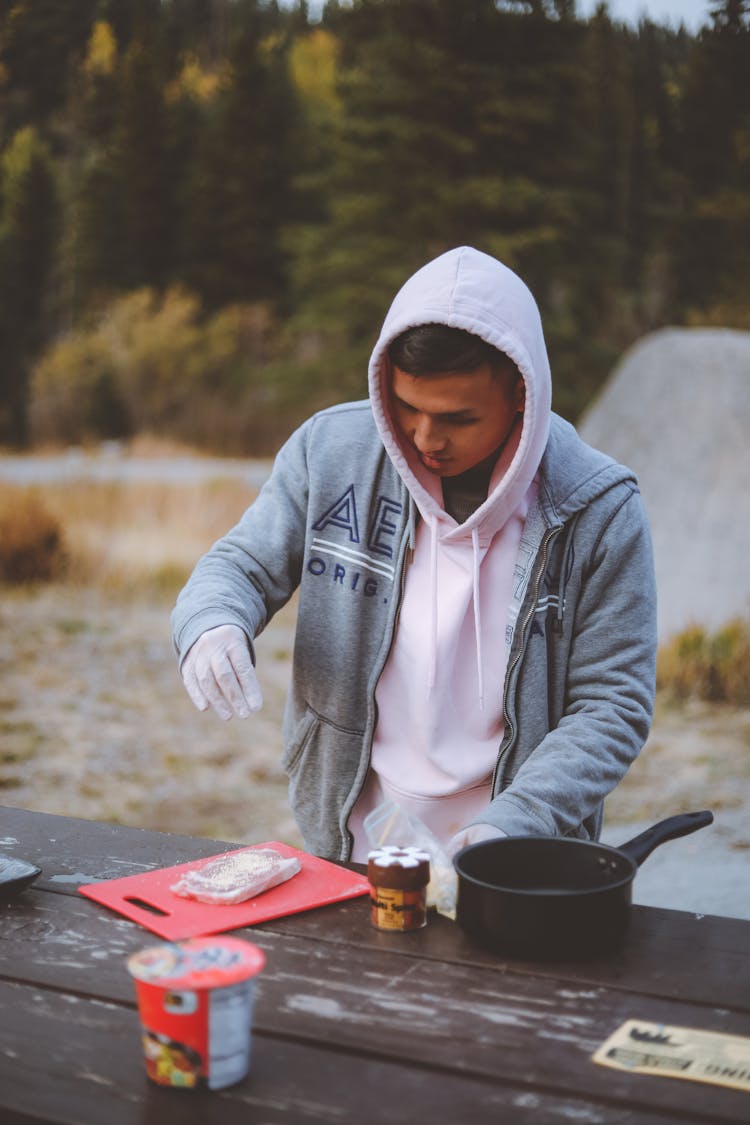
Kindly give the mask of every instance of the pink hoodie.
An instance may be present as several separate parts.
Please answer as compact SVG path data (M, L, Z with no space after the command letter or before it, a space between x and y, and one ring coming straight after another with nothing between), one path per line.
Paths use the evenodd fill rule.
M408 489L421 518L413 538L414 556L406 572L401 610L391 651L375 692L379 718L373 742L368 780L348 822L355 839L353 859L361 862L369 849L361 821L386 796L417 816L445 843L479 814L491 799L491 779L503 730L503 686L514 622L509 616L514 576L526 514L535 490L535 477L548 438L551 401L551 378L540 317L531 292L513 272L486 254L465 246L443 254L414 274L395 297L370 360L369 381L373 414L387 452ZM443 508L441 480L428 472L400 440L390 417L388 394L390 371L387 347L404 329L426 323L440 323L470 331L511 357L526 384L525 412L519 416L491 476L488 499L460 525Z

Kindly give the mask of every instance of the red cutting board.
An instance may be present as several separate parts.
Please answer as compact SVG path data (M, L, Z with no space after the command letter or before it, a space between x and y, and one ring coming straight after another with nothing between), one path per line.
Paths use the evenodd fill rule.
M181 897L168 889L184 871L203 867L219 857L214 856L113 880L79 886L81 894L114 910L170 941L222 932L266 921L368 893L370 887L366 877L279 842L274 841L219 854L224 855L260 848L271 848L285 857L297 857L302 869L289 880L244 902L231 905L208 904Z

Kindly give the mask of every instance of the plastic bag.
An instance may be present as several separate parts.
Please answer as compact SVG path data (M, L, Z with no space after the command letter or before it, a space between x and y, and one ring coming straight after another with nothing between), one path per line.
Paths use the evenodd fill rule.
M183 872L177 882L169 888L180 896L211 904L233 904L245 901L287 880L301 870L301 864L296 857L285 858L273 849L255 848L218 857L205 865Z
M393 844L398 847L416 846L430 853L430 881L427 888L427 906L434 906L438 912L455 920L456 914L457 876L451 859L440 842L419 818L404 811L395 801L388 799L370 812L364 820L364 828L371 849Z

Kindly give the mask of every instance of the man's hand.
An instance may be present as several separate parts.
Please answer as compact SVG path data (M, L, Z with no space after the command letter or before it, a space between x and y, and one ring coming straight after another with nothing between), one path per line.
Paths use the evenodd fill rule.
M228 720L235 716L245 718L262 707L262 694L251 659L248 641L245 632L236 625L222 625L206 631L191 646L182 664L181 673L185 687L192 701L201 712L212 706L221 719Z
M462 848L468 845L492 839L508 837L504 831L489 824L483 823L469 826L461 830L452 837L446 846L447 853L452 857Z

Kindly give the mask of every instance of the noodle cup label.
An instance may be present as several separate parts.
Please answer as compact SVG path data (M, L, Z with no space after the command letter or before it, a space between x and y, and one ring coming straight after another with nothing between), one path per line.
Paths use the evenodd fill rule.
M265 953L253 944L236 938L214 936L152 946L129 957L127 967L134 979L141 1027L145 1067L148 1078L158 1085L186 1089L205 1088L218 1089L240 1082L249 1070L254 979L265 965Z

